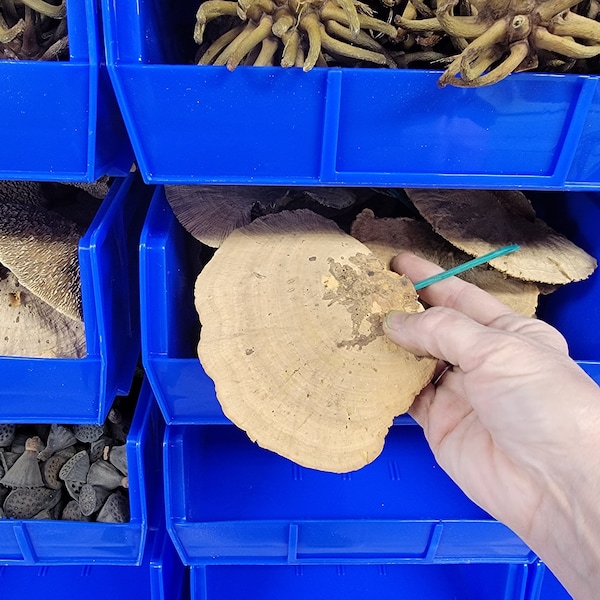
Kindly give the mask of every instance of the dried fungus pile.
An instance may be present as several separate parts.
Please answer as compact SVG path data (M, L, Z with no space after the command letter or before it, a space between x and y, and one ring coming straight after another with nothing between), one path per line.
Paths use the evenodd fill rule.
M198 276L195 285L195 304L201 327L197 353L206 372L215 382L217 397L226 415L260 445L309 468L342 473L360 468L378 457L394 417L407 411L420 391L432 380L436 360L419 358L389 342L382 330L382 318L390 308L414 312L424 310L410 280L390 270L390 258L407 249L447 269L506 245L519 244L521 250L461 275L524 315L535 316L539 295L573 281L587 279L597 267L596 260L538 218L529 199L519 191L443 190L406 189L399 194L404 202L379 192L344 190L342 196L317 193L320 207L329 202L338 205L337 215L328 218L289 202L291 191L270 189L261 203L258 188L251 188L244 203L244 187L209 189L199 186L167 187L166 194L177 217L196 238L214 244L213 253ZM382 198L394 203L395 215L377 218L371 208ZM205 203L212 205L218 198L220 210L209 210ZM294 190L296 199L305 191Z
M0 330L0 355L46 358L80 358L86 355L78 252L80 240L91 222L102 199L108 191L108 182L100 180L94 184L44 184L37 182L0 181Z
M369 3L355 0L206 0L197 11L194 39L200 46L197 59L198 64L226 65L230 70L240 65L300 67L307 71L316 66L341 65L346 66L421 67L445 69L438 82L440 86L476 87L496 83L511 73L533 69L554 72L598 72L600 50L599 0L373 0Z

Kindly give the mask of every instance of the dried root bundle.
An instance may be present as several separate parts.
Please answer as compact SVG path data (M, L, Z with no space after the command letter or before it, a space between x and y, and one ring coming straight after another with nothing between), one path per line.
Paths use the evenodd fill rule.
M0 59L27 60L59 60L68 58L68 42L65 0L0 0Z
M599 4L596 0L582 3L578 0L470 0L468 4L460 3L456 0L445 0L437 6L434 14L422 18L419 14L396 16L395 23L404 30L413 34L445 35L450 37L458 53L449 64L439 81L440 88L449 84L461 87L473 87L493 84L505 78L509 73L541 68L545 70L569 70L576 61L591 59L600 55L600 24L597 20Z
M446 69L438 82L440 86L477 87L496 83L512 73L534 69L539 71L593 73L600 69L600 0L438 0L372 0L371 6L355 0L206 0L198 10L194 38L201 46L198 64L226 65L231 70L240 64L298 66L307 71L316 66L340 65L347 66L421 67ZM211 20L221 24L219 32L207 42L204 29Z
M344 63L378 65L396 68L396 64L382 43L374 38L376 33L394 41L398 34L397 28L389 23L376 17L368 6L354 0L318 0L314 2L302 2L294 0L209 0L201 4L197 13L194 37L196 43L203 45L206 24L218 17L232 17L233 25L209 45L201 48L199 64L225 65L231 70L242 64L261 66L270 66L278 64L284 67L300 67L309 72L314 66L327 66L331 60Z

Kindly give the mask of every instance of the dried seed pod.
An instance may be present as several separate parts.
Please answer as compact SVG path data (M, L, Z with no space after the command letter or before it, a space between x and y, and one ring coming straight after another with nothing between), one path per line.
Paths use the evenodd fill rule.
M128 522L130 518L129 500L122 494L118 492L114 492L108 497L97 516L96 521L98 522L113 523L121 523Z
M127 436L129 429L129 424L120 411L113 407L110 410L107 416L107 420L106 425L110 435L116 442L123 444L126 442Z
M86 522L92 520L91 517L83 515L77 501L73 499L68 502L63 509L61 515L61 520L77 521L81 521Z
M15 453L19 455L25 451L25 443L29 436L18 431L17 432L10 447L11 452Z
M63 484L59 477L59 473L62 468L71 457L66 454L56 453L42 464L42 475L45 486L54 489L60 489Z
M103 436L94 442L90 443L89 451L90 463L92 463L102 458L109 448L113 445L114 441L113 439L107 436Z
M59 473L59 478L65 482L70 481L85 483L90 466L89 457L86 450L80 450L64 464Z
M23 453L10 468L0 480L0 484L13 488L34 488L43 486L43 481L37 456L43 445L39 437L35 436L28 439L25 445L25 449Z
M104 425L73 425L72 428L74 434L79 441L86 443L91 443L96 441L104 434L105 430Z
M20 488L12 490L5 500L3 506L4 511L7 518L18 519L28 519L32 518L41 511L55 506L59 501L62 495L60 490L53 490L43 487L37 487L35 488Z
M109 462L102 460L98 460L91 465L87 477L87 483L96 486L102 487L111 490L121 487L128 488L128 479L115 467Z
M77 481L67 480L63 482L66 490L68 494L73 500L78 501L81 490L85 482Z
M81 513L85 516L90 516L101 508L111 492L109 489L89 484L84 484L81 489L78 502Z
M46 442L46 446L38 455L38 459L44 461L58 451L73 445L78 441L71 429L64 425L56 424L52 424Z
M5 448L11 445L15 437L16 433L16 425L12 424L0 424L0 447Z
M118 446L113 446L110 450L108 454L108 458L109 462L117 468L122 474L127 475L128 472L126 445L120 445Z

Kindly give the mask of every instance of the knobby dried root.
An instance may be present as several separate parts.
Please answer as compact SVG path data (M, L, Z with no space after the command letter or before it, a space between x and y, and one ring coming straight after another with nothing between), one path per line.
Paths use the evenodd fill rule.
M368 6L354 0L319 0L310 3L291 0L208 0L201 4L196 16L194 38L197 44L203 45L207 24L219 17L233 18L233 25L202 51L198 64L226 65L231 71L241 64L264 66L301 67L306 72L317 66L327 66L329 56L341 62L350 61L352 65L365 63L396 68L397 64L383 45L374 35L384 36L388 42L398 39L398 29L393 25L374 16Z
M0 59L27 60L59 60L68 58L68 42L65 0L58 2L50 2L43 0L0 0Z
M421 16L415 11L397 16L395 22L401 29L414 35L422 32L442 33L458 41L458 52L439 80L440 87L450 84L461 87L473 87L494 84L512 73L537 68L542 55L547 63L554 61L565 62L589 59L600 56L600 24L596 19L600 11L597 0L586 3L587 14L579 14L575 9L581 6L579 0L471 0L466 10L455 0L448 0L439 4L433 16Z

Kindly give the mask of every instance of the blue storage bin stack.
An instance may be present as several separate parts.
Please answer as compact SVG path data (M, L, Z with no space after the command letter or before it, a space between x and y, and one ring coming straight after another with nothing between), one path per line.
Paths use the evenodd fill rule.
M199 267L190 248L197 244L174 217L160 184L155 190L142 233L140 247L140 278L143 363L166 421L164 451L167 528L184 563L191 566L191 590L193 600L235 597L241 584L252 598L291 597L360 598L369 590L386 599L405 586L407 598L494 598L544 599L541 591L552 584L543 581L553 575L538 566L538 558L518 537L471 502L437 465L419 427L408 416L397 418L381 455L371 464L353 473L341 475L308 470L251 443L245 434L227 421L216 398L214 386L195 355L200 326L193 302L193 286ZM600 324L600 311L596 299L600 293L599 273L584 282L572 284L541 300L539 316L559 328L568 340L573 356L596 381L600 382L600 343L595 334ZM600 254L596 225L600 218L600 194L596 192L544 192L530 193L539 216L595 256ZM493 592L479 584L485 579Z
M0 356L0 375L3 381L0 391L0 423L103 423L116 395L126 395L129 391L140 354L138 251L139 236L151 196L152 190L142 182L139 173L131 173L127 177L116 179L86 233L79 243L79 256L83 312L86 341L86 357L74 359Z
M133 152L106 68L99 6L95 0L66 0L68 34L69 38L69 61L0 60L0 77L3 92L0 96L0 110L3 116L2 126L5 139L12 140L10 151L4 152L0 161L0 179L12 179L50 181L93 181L103 175L125 176L133 163Z
M107 40L107 64L144 179L156 183L228 183L370 185L468 187L519 187L531 189L560 189L585 186L597 187L600 182L600 119L600 90L597 77L532 73L511 77L493 86L476 89L437 88L438 72L411 70L316 68L307 74L298 69L238 67L232 74L222 67L197 67L186 63L193 52L192 32L198 0L180 0L176 3L147 0L102 0Z

